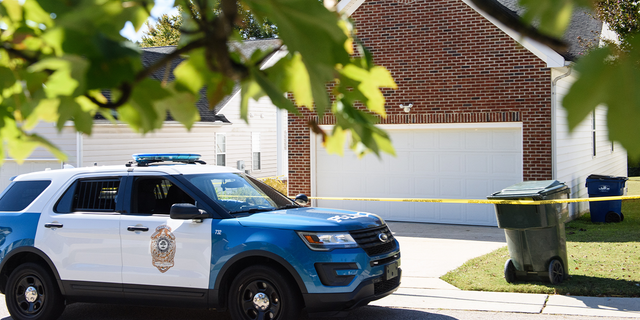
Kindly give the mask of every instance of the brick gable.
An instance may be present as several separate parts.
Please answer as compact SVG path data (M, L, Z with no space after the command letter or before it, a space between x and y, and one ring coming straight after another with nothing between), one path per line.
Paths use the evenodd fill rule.
M384 89L388 117L380 123L394 124L413 123L506 122L523 121L523 175L525 180L537 180L552 179L551 144L551 73L546 64L460 0L385 1L365 1L353 14L359 38L373 53L376 63L389 69L398 85L398 90ZM289 186L291 194L310 193L310 151L309 130L306 126L306 120L290 116L289 123ZM398 105L413 102L413 107L408 115ZM333 119L328 115L320 123L333 123Z

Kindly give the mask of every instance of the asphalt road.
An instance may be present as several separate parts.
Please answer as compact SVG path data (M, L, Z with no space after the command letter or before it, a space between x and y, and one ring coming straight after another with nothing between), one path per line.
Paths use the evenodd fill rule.
M578 320L601 320L624 319L622 318L573 316L492 312L459 311L455 310L415 309L399 309L382 307L368 306L353 310L346 318L311 318L317 320L341 319L356 320L444 320L495 320L514 319L557 320L561 319ZM60 320L165 320L231 320L228 314L213 311L175 308L145 307L82 303L68 305ZM11 320L4 303L4 296L0 295L0 320ZM304 316L299 320L307 320L309 318Z

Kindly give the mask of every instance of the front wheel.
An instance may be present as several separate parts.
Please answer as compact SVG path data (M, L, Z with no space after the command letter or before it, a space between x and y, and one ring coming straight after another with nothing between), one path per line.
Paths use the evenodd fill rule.
M14 320L55 320L61 315L65 307L64 300L57 285L44 267L34 263L26 263L17 267L8 278L5 296L6 304L9 312Z
M275 320L298 319L301 311L300 295L297 289L278 272L274 269L268 266L253 266L245 269L238 274L232 283L229 294L228 303L231 315L234 320Z

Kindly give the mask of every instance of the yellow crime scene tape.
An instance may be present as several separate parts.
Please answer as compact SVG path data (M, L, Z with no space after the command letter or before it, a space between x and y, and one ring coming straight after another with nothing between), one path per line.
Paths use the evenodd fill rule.
M359 201L399 202L415 202L436 203L473 204L502 204L525 205L557 204L562 203L592 202L599 201L624 200L636 200L640 199L640 195L635 196L613 196L605 197L585 198L565 199L543 200L495 200L473 199L439 199L417 198L351 198L329 197L309 197L309 199L318 200L336 200Z

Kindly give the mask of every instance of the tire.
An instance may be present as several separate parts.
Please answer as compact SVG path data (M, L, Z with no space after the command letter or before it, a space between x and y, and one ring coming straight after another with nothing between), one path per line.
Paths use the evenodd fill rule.
M564 279L564 269L563 265L561 261L556 259L552 259L550 263L548 268L549 272L549 279L551 284L557 284L561 283Z
M505 264L504 271L504 276L507 283L513 283L517 280L516 271L515 267L511 259L508 259Z
M47 270L38 264L32 263L25 263L20 265L12 272L8 278L5 297L7 307L13 320L54 320L58 318L64 310L65 306L64 300L55 281Z
M228 298L228 304L232 319L237 320L260 320L264 319L275 320L279 320L298 319L301 312L301 296L297 288L290 283L281 273L270 267L258 265L249 267L240 272L235 278L232 283Z
M605 221L606 223L615 222L621 222L622 220L621 215L615 212L611 211L605 215Z

